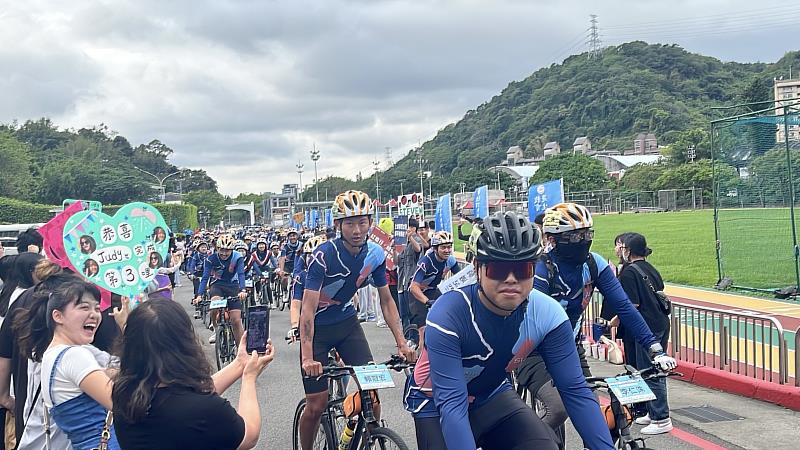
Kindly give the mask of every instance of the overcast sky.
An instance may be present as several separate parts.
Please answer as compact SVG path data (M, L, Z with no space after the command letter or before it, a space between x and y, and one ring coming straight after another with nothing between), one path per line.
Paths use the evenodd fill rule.
M384 159L385 147L391 147L395 161L405 155L417 142L429 139L440 129L501 91L510 81L524 78L535 70L585 50L589 15L596 13L604 46L638 39L679 44L689 50L726 60L774 62L797 45L799 4L783 1L660 0L546 1L541 0L311 1L206 1L192 0L82 1L0 0L0 123L49 116L60 126L80 128L103 123L128 138L134 146L157 138L174 149L173 164L205 170L218 181L223 193L279 191L282 184L299 181L295 166L300 159L305 164L304 183L313 181L313 165L308 154L315 142L321 154L318 176L372 174L372 160Z

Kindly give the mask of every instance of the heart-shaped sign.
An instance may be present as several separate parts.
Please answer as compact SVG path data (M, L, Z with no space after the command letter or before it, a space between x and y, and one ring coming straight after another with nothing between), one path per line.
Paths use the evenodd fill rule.
M168 228L159 211L151 205L139 202L123 205L113 217L95 210L84 211L76 214L69 218L64 226L63 239L64 247L70 262L75 270L93 283L112 292L132 298L145 291L149 283L154 279L168 252Z

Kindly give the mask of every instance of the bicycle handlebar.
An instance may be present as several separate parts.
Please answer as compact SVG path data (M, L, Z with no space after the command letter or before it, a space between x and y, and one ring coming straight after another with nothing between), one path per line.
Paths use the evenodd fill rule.
M334 377L348 375L355 372L354 366L346 365L339 366L337 365L330 365L328 366L323 366L322 369L323 373L318 376L311 376L311 377L304 375L305 378L313 378L318 379L326 377ZM405 369L414 367L414 363L409 363L400 356L398 355L391 355L390 359L379 364L385 365L389 369L399 372Z
M667 372L662 371L652 360L651 362L651 366L640 371L629 365L624 365L626 371L615 376L629 375L638 376L646 380L657 378L663 378L671 376L683 376L682 373L673 371ZM598 383L604 383L606 378L610 378L608 376L604 377L586 377L586 383L593 384L592 388L599 388Z

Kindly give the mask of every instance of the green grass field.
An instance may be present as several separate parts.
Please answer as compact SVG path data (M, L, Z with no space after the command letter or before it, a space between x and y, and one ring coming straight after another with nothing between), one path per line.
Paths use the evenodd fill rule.
M667 282L703 287L712 287L718 279L712 209L682 212L594 215L595 238L592 250L615 261L613 250L613 238L624 232L638 232L647 237L649 247L654 250L649 260L659 269ZM782 287L796 284L789 213L788 209L768 209L720 210L720 237L725 275L731 277L736 285L764 288ZM456 241L456 250L462 251L463 243ZM465 224L464 233L468 232L470 226Z

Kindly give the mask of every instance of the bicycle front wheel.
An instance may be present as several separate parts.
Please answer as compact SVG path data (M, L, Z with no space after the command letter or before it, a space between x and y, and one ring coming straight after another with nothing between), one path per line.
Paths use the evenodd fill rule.
M383 427L375 427L369 434L369 438L362 443L361 450L409 450L409 448L400 436L393 430Z
M216 334L215 349L216 361L218 370L221 370L224 366L225 360L227 357L228 348L227 350L227 335L225 331L226 326L222 323L218 323L215 327Z
M297 405L293 421L292 438L292 446L293 450L301 450L299 425L301 417L305 408L306 401L303 398ZM325 430L330 428L329 424L326 426L327 419L323 416L321 423L316 436L314 440L312 448L315 450L327 450ZM336 442L338 436L333 438L332 442ZM336 450L336 445L331 449Z

